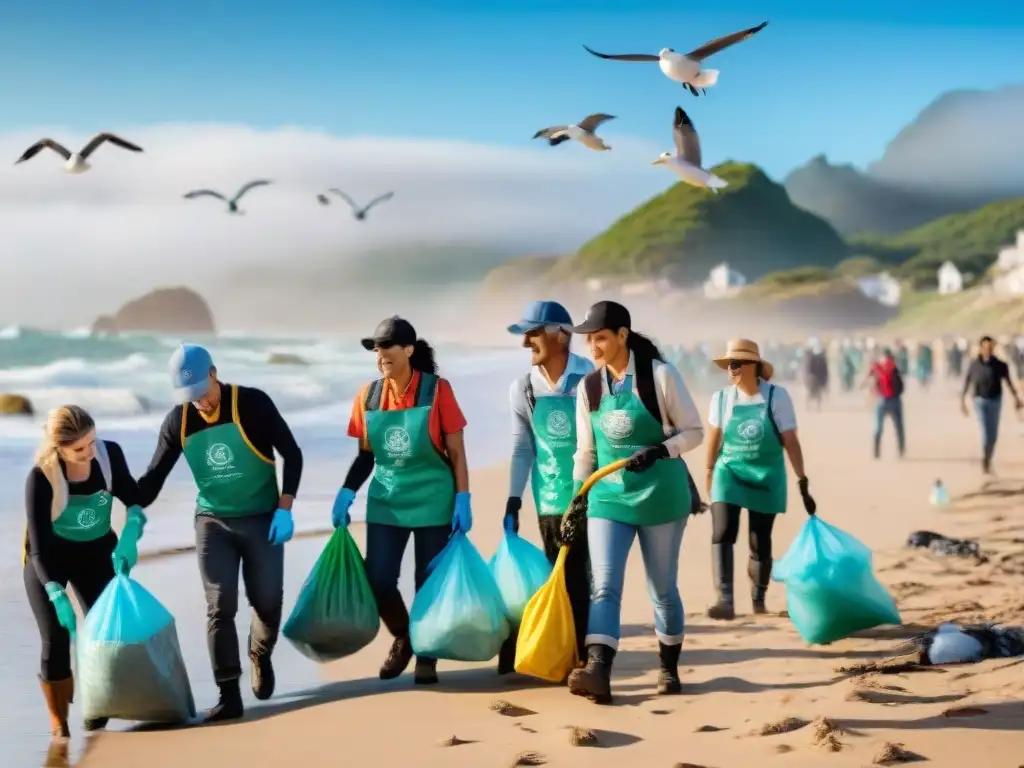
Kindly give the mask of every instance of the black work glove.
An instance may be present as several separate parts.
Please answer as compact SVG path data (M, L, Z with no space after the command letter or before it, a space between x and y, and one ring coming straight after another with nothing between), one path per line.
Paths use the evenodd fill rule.
M581 534L585 529L588 506L587 497L583 495L574 498L567 512L563 514L560 529L562 544L571 546L579 539Z
M669 456L667 447L663 444L658 445L640 450L633 454L627 462L624 468L627 471L636 473L645 471L653 466L656 462Z
M522 504L521 498L512 496L507 499L503 524L505 530L510 530L516 533L519 533L519 514Z
M808 515L816 515L816 503L812 496L809 493L809 482L806 476L797 481L805 510Z

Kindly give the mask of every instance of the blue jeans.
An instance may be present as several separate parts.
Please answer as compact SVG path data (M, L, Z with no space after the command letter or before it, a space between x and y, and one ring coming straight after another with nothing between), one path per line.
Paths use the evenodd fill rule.
M905 435L901 397L892 397L890 398L878 398L875 409L874 455L877 459L880 455L881 440L884 427L884 421L887 416L892 420L897 440L898 454L903 456L905 448Z
M975 412L981 427L983 455L983 461L986 467L991 461L997 440L1001 410L1002 398L991 398L975 397L974 402Z
M675 521L651 526L636 526L605 519L589 518L587 522L592 576L593 582L586 645L602 644L617 650L620 636L621 600L627 562L634 539L639 538L646 574L648 592L654 606L655 631L659 641L667 645L681 645L684 634L684 615L682 602L678 589L678 568L681 545L687 517Z

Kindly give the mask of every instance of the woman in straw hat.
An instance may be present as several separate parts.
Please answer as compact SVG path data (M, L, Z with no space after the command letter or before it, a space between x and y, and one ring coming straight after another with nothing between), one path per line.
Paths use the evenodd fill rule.
M784 454L788 454L793 469L799 479L799 487L807 514L815 514L815 503L809 494L801 447L797 436L795 412L789 393L783 387L770 383L774 366L761 358L758 345L747 338L729 341L726 354L713 362L728 373L729 386L713 394L708 414L707 469L706 485L710 496L713 522L713 562L718 600L708 611L709 618L723 620L734 619L733 578L734 566L733 549L737 539L742 508L748 510L750 553L748 571L752 584L753 611L756 615L766 613L765 597L772 566L772 531L776 515L786 511L787 487Z

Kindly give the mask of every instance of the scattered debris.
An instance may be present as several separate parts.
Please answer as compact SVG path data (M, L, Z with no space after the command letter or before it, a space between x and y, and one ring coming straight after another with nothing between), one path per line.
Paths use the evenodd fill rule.
M513 717L522 717L537 714L534 711L511 703L505 700L499 699L490 702L489 708L493 711L504 716Z
M570 745L578 747L595 746L599 746L600 742L596 734L591 730L574 726L568 726L570 733Z
M451 747L473 743L473 741L461 739L454 735L442 740L438 745L442 747Z
M711 725L702 725L695 729L695 733L710 733L719 732L727 729L727 727L722 727Z
M983 554L977 541L968 539L955 539L932 531L920 530L910 534L906 543L906 547L917 548L925 548L934 554L944 556L967 557L973 558L980 563L987 562L988 558Z
M812 733L812 743L832 752L839 752L844 746L839 738L844 732L833 722L826 717L820 716L811 723Z
M517 755L513 763L511 763L510 768L516 768L519 766L538 766L546 764L546 757L540 753L532 752L522 752Z
M988 714L988 710L978 707L964 706L966 707L956 707L944 710L941 715L948 718L973 717Z
M879 747L873 758L872 764L886 766L905 763L915 762L925 760L923 756L905 749L903 743L898 743L886 742Z
M756 734L762 736L776 735L791 732L802 728L808 725L809 721L794 717L786 717L784 719L762 725Z

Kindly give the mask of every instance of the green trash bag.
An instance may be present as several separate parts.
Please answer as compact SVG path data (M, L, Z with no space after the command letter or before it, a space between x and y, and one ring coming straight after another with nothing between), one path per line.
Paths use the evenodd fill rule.
M853 536L821 520L816 516L810 516L782 559L774 564L772 578L786 585L788 615L801 637L809 644L827 644L844 638L858 631L886 624L899 625L901 619L893 599L872 573L872 552Z
M306 657L321 663L337 660L355 653L373 641L379 630L380 622L378 609L366 575L362 555L347 528L338 528L331 536L301 590L296 604L282 630L282 634Z

